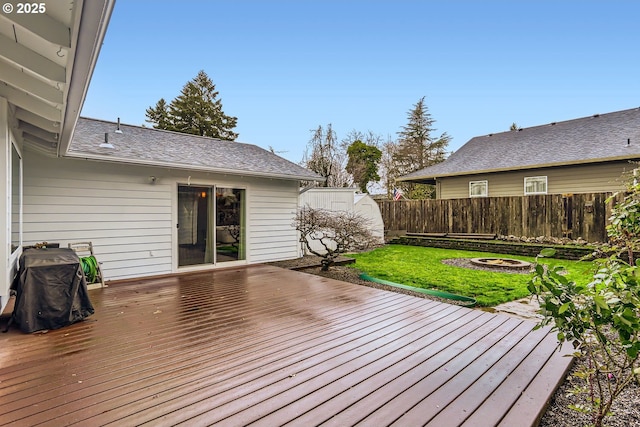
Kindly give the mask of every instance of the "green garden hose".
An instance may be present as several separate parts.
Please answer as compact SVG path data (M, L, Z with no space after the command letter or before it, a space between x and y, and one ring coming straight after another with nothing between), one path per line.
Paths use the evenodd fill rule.
M453 294L446 292L420 288L410 286L392 282L385 280L372 277L364 273L363 273L358 276L364 280L412 291L445 299L459 301L461 306L470 307L476 306L477 302L475 298Z
M83 270L87 283L94 283L97 277L98 273L98 262L94 256L89 256L80 258Z

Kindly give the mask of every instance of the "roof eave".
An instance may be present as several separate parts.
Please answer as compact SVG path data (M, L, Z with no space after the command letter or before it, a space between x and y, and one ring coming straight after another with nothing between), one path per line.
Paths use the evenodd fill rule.
M157 167L171 169L180 169L192 171L209 172L215 173L266 178L300 181L308 181L323 182L326 180L320 176L302 175L289 175L267 172L246 171L234 169L216 168L194 165L155 161L143 160L145 161L102 155L97 155L92 153L72 152L68 152L64 157L113 163Z
M436 181L436 177L418 177L416 178L397 178L396 181L401 182L409 182L421 184L435 185Z
M82 8L81 17L76 23L77 29L76 48L74 52L73 62L68 89L66 106L63 112L61 131L58 147L58 156L65 155L69 148L73 135L88 89L89 85L106 32L111 15L115 4L115 0L107 0L95 1L81 1Z
M618 156L606 158L580 160L554 163L519 166L511 168L500 168L480 170L476 170L453 173L426 175L413 177L398 177L396 181L434 184L438 178L485 174L501 172L507 172L517 170L527 170L547 168L588 164L603 163L628 160L629 161L640 159L640 153L630 156Z

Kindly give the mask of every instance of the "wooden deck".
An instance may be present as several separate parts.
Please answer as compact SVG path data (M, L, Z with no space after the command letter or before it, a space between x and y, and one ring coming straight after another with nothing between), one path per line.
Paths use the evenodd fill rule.
M420 426L534 426L571 360L559 355L554 337L542 331L532 331L533 322L346 283L269 266L258 266L116 284L107 288L89 291L97 313L83 322L43 334L22 334L16 327L0 337L0 425L24 426L101 425L231 425Z

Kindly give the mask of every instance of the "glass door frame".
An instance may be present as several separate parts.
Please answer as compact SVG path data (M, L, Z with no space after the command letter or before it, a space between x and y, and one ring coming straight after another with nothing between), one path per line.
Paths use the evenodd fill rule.
M209 182L198 181L192 182L190 180L186 182L177 181L175 189L175 204L173 208L175 219L175 233L174 252L175 256L174 267L175 271L191 271L206 270L214 268L224 268L245 265L248 263L248 235L247 231L248 215L247 203L248 197L248 190L246 186L229 183L212 184ZM213 261L194 264L180 265L180 216L179 212L180 206L180 189L183 187L190 187L202 189L207 189L212 197L216 197L218 189L225 189L240 190L244 193L241 201L244 205L241 209L241 244L243 248L244 255L243 259L223 261L218 261L218 254L215 243L213 247ZM216 228L218 215L216 202L214 199L212 217L214 222L211 237L216 240L218 231Z

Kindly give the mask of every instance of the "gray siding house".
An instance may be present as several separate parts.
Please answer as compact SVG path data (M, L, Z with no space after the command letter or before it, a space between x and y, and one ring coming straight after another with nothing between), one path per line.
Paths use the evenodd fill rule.
M317 175L258 146L80 117L70 147L63 159L31 151L25 151L25 166L30 172L24 179L23 243L58 242L65 246L70 242L92 240L106 280L121 279L295 258L300 255L298 236L292 222L298 203L299 181L322 180Z
M63 247L72 242L91 241L106 280L120 279L249 264L297 257L300 251L297 233L291 223L297 207L300 181L323 180L316 174L256 146L79 117L91 77L114 5L114 0L93 0L81 2L47 2L45 14L32 19L15 13L2 15L0 36L0 103L0 207L4 213L0 218L0 312L6 307L24 246L45 241L59 244Z
M31 16L15 13L4 13L0 22L0 113L0 209L5 214L0 216L0 293L0 310L4 309L8 301L10 284L15 274L23 243L23 230L26 226L24 183L34 171L25 163L30 151L36 157L45 152L52 160L64 156L69 146L114 5L114 0L95 0L80 2L51 1L46 3L46 13ZM49 169L51 179L62 172L54 167Z
M632 161L640 160L640 108L626 110L516 130L482 136L474 137L442 163L412 173L399 178L400 181L435 184L437 198L445 199L477 197L518 196L538 194L567 194L617 191L623 188L622 173L633 171L637 167Z

